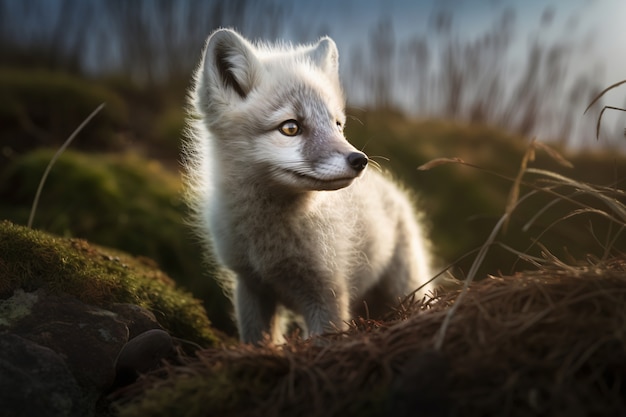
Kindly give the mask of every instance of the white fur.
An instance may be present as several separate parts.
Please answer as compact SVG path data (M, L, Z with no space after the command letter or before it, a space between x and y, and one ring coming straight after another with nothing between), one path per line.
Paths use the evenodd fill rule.
M215 32L209 37L191 96L193 107L186 153L189 199L202 234L220 262L234 273L234 280L226 285L233 290L236 316L241 339L246 342L259 342L266 332L278 341L280 330L278 311L285 307L301 315L310 334L319 334L336 328L343 329L346 323L366 301L372 312L379 312L420 286L431 276L428 246L406 194L387 178L372 170L363 170L358 162L366 162L365 156L346 141L341 130L345 122L343 95L339 84L337 48L331 38L324 38L314 45L253 45L235 32L223 29ZM287 120L296 120L302 129L297 136L285 136L278 127Z

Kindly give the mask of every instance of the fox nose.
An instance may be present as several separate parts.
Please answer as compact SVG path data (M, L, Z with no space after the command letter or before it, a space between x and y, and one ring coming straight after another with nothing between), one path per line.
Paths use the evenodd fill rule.
M352 152L347 156L347 160L349 164L354 170L359 172L363 170L366 166L368 162L367 156L361 152Z

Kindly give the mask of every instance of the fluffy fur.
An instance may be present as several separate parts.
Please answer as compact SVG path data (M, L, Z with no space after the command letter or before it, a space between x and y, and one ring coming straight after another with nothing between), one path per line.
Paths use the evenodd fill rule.
M254 45L232 30L223 29L215 32L208 39L191 96L192 105L191 126L186 152L189 200L194 210L198 227L220 262L234 273L234 280L226 286L233 290L236 317L241 339L245 342L259 342L267 332L277 341L281 335L280 310L285 307L301 316L310 335L345 327L345 323L366 303L371 314L380 313L430 278L428 246L405 192L380 173L365 169L367 157L348 143L343 134L345 120L344 100L339 81L337 47L328 36L311 46Z

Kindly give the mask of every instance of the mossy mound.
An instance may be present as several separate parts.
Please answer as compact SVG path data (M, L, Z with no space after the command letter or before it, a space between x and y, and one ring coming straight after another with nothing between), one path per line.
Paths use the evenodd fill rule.
M138 305L152 311L161 325L174 336L196 342L204 346L213 346L219 341L201 303L190 295L176 288L172 279L156 268L150 260L142 258L134 258L121 252L92 245L83 240L61 238L13 224L4 220L0 224L0 299L9 298L18 288L30 293L40 288L51 294L68 294L86 303L105 308L113 303L128 303Z
M154 260L174 280L203 301L213 323L222 330L233 331L233 326L229 314L231 306L213 277L221 272L207 257L191 228L185 224L188 214L182 198L182 185L179 176L167 170L159 162L147 159L136 154L90 154L74 151L65 151L57 161L50 172L42 192L33 226L60 236L81 238L97 244L118 249L136 256L144 256ZM54 153L52 149L38 149L16 159L0 172L0 217L18 224L26 224L39 182Z
M330 336L317 343L293 341L284 346L239 347L204 351L185 365L146 377L125 393L126 399L118 404L122 417L179 415L189 417L218 415L239 416L291 415L306 416L468 416L623 415L626 411L626 332L626 259L578 267L556 265L534 272L483 280L472 284L467 292L453 291L437 296L435 301L407 303L385 322L358 321L347 334ZM451 318L441 340L443 324L449 314Z

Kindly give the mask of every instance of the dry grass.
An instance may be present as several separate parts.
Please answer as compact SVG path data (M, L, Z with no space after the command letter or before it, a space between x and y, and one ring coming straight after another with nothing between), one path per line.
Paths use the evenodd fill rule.
M574 266L552 263L541 271L487 279L470 284L462 303L458 303L461 290L449 291L428 301L407 300L385 322L355 321L348 332L321 338L313 342L294 340L283 346L239 346L201 351L183 366L169 367L166 372L148 375L122 394L121 415L126 416L175 414L190 416L227 415L231 416L270 415L328 416L343 415L499 415L524 416L551 415L618 415L625 412L626 344L626 257L603 263ZM458 309L450 322L439 350L433 349L440 328L451 307L458 304Z
M50 170L58 158L65 150L77 135L89 122L106 104L102 103L79 125L57 151L47 166L41 179L38 186L31 209L27 225L30 229L32 227L34 218L37 208L42 189Z
M617 82L606 88L599 93L591 102L585 110L584 113L587 113L594 104L604 96L607 92L624 84L626 84L626 79L621 81ZM612 106L603 106L603 107L598 116L596 127L596 139L600 138L599 137L601 126L601 121L604 113L607 109L619 111L626 112L626 109L618 107Z

